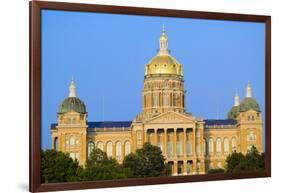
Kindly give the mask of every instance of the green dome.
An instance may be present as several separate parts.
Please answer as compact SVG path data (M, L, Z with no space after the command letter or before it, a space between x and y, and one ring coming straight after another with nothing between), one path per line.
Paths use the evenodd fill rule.
M65 99L64 100L59 107L59 109L58 113L65 113L73 111L75 112L82 113L86 113L86 107L83 101L82 102L79 98L75 97L69 97Z
M239 110L240 112L244 112L249 110L253 110L259 112L260 110L259 105L255 99L251 97L246 97L240 104L239 106Z
M229 118L227 119L236 119L239 113L239 106L233 106L228 113L227 117Z

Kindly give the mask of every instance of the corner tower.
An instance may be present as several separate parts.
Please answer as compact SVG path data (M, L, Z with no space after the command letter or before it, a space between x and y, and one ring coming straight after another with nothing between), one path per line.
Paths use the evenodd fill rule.
M184 82L183 77L182 66L170 53L168 46L168 38L164 26L159 40L159 49L156 55L145 65L144 86L142 92L142 116L148 118L158 114L170 111L180 112L185 112L185 96L186 92L184 88Z
M248 83L246 89L246 96L241 102L239 106L239 112L236 117L237 121L238 129L238 136L240 141L238 149L244 154L251 149L252 146L255 146L260 153L262 150L262 117L259 105L257 101L253 98L252 93L252 89L250 83Z
M76 89L74 81L72 79L69 89L69 96L63 100L59 107L57 115L57 124L55 127L51 126L52 143L53 143L52 147L58 151L67 152L73 160L77 159L81 165L84 165L86 158L86 152L87 142L86 144L87 136L87 116L86 107L83 101L79 99L76 95Z

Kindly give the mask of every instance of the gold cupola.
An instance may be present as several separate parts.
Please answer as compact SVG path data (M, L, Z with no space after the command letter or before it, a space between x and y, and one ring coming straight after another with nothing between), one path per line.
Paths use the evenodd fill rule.
M170 55L170 52L168 48L168 38L166 34L164 26L163 25L162 32L162 33L159 40L159 49L156 55L146 64L145 69L145 78L150 77L162 75L174 75L182 77L183 73L182 72L182 66L174 57Z

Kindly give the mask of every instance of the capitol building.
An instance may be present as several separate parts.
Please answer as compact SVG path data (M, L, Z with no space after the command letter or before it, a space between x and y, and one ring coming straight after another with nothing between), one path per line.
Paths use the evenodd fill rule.
M192 113L186 111L186 92L184 84L183 69L182 64L177 61L170 53L168 46L168 39L164 27L159 40L159 49L156 55L145 65L144 82L143 88L141 93L142 97L142 108L140 113L131 121L114 121L92 122L86 118L88 114L85 103L77 97L73 79L69 87L69 96L62 101L57 112L57 123L53 123L50 128L52 140L52 148L64 152L68 152L73 159L77 159L80 165L84 165L90 153L95 147L100 149L107 153L107 156L115 159L121 164L124 157L139 148L142 148L144 143L148 142L160 148L165 159L172 169L172 175L204 174L210 169L223 168L228 155L235 151L245 154L254 145L261 153L262 149L262 117L259 105L252 95L252 90L249 82L246 87L246 94L244 99L240 101L237 93L234 99L234 105L229 111L226 119L209 119L203 120L192 115Z

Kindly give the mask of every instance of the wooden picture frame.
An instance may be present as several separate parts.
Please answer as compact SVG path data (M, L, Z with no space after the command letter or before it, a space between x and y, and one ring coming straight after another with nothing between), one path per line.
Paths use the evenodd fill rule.
M134 7L112 6L88 4L55 2L29 1L30 17L30 102L30 143L29 147L30 157L30 182L29 189L31 192L44 191L51 191L72 190L97 188L130 186L158 184L177 183L203 181L224 180L235 179L252 178L271 177L271 16L224 13L205 12L178 10L147 8ZM265 32L266 36L265 49L265 77L266 81L265 85L265 128L265 172L258 172L223 174L192 175L188 176L162 177L158 177L105 181L78 182L72 183L68 183L42 184L40 180L40 162L41 140L41 90L42 78L41 73L42 69L41 64L41 11L44 9L89 12L135 15L156 16L183 18L187 18L217 20L239 21L265 23Z

